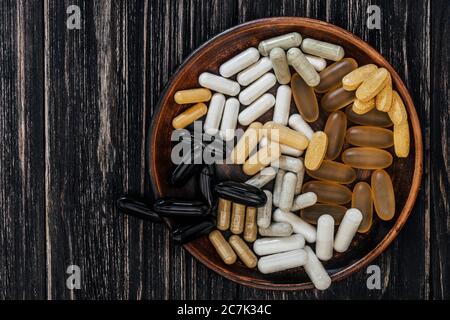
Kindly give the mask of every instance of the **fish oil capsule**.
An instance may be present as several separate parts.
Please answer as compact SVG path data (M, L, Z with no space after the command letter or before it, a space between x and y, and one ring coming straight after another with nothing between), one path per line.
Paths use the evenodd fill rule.
M188 109L173 119L172 124L175 129L181 129L186 127L206 114L208 110L207 106L203 103L198 103Z
M327 92L321 99L320 104L323 109L328 112L332 112L340 109L352 103L355 99L355 93L352 91L347 91L341 87L338 87Z
M236 235L232 235L229 239L229 242L231 246L239 257L242 262L249 268L253 268L256 267L258 260L254 253L251 250L248 246L240 237Z
M237 258L236 254L235 253L230 245L225 239L219 230L213 230L209 235L209 239L215 248L217 252L225 264L230 265L236 262Z
M312 243L316 242L316 228L304 221L298 216L290 212L285 212L277 208L273 214L273 220L276 222L283 222L291 224L295 233L302 234L307 242Z
M263 190L267 197L267 201L263 207L259 207L257 211L257 226L264 229L269 227L271 222L272 208L272 193L267 190Z
M368 64L363 66L362 66L354 70L342 78L342 85L345 90L349 91L353 91L357 89L361 84L362 82L368 78L371 74L375 72L378 68L376 65L372 64Z
M347 119L345 115L342 111L336 111L329 114L325 126L324 131L328 138L329 138L328 145L325 156L326 159L333 160L337 158L340 154L344 143L347 126Z
M300 210L307 207L313 206L317 201L317 195L313 192L308 192L297 196L294 200L291 210L293 212Z
M279 146L281 154L282 154L294 157L298 157L302 155L304 151L302 150L300 150L281 144ZM269 140L268 141L267 137L262 137L259 143L260 147L263 147L267 145Z
M282 35L262 41L259 44L258 49L262 56L268 56L272 49L278 47L285 50L289 49L293 47L299 47L302 41L302 38L300 34L296 32L286 34Z
M217 213L217 227L218 229L223 231L228 230L230 226L231 208L231 201L223 199L224 198L219 198Z
M259 131L262 127L262 124L258 122L254 122L249 126L236 145L232 151L230 155L230 159L233 164L243 164L246 160L252 151L254 150L258 143L259 139Z
M356 178L356 171L351 167L342 163L328 160L324 160L321 165L319 169L313 171L311 170L307 170L308 175L313 178L318 180L334 182L340 184L349 184L353 182Z
M393 91L391 83L390 83L386 85L385 86L376 97L375 100L376 109L383 112L387 112L390 110L392 102Z
M294 100L296 106L298 111L304 120L308 122L313 122L317 120L319 116L319 109L317 100L316 96L312 87L308 86L304 80L296 73L292 76L291 81L291 87Z
M391 220L395 214L395 197L391 178L387 172L383 170L377 170L372 173L371 180L371 185L375 210L379 218L385 221Z
M279 201L281 193L283 182L284 177L285 173L285 170L281 169L279 169L276 177L275 180L273 195L273 203L277 208L279 205Z
M362 213L356 208L350 208L345 214L338 229L336 236L334 240L334 249L338 252L345 252L349 247L362 221L363 217Z
M314 192L317 196L319 202L333 204L345 204L351 201L352 193L348 188L342 185L324 181L310 181L305 183L302 189L303 193L310 192Z
M252 47L245 50L224 63L219 67L219 72L222 77L228 78L236 74L254 63L258 60L260 55L258 50Z
M311 55L305 54L305 56L307 59L315 69L315 70L319 72L326 68L327 64L326 60L320 57L313 56Z
M283 85L289 83L291 76L288 63L287 61L286 54L284 50L278 47L272 49L269 54L272 64L274 72L279 83Z
M352 202L351 207L360 210L363 216L363 218L358 230L359 233L364 233L369 231L372 224L373 214L373 207L372 192L370 186L365 182L359 182L353 187Z
M334 232L334 228L335 224L334 220L332 216L327 214L323 214L325 215L320 216L317 222L317 228L316 251L316 255L320 260L325 261L331 259L333 254Z
M222 117L223 112L226 100L224 95L220 93L215 93L212 97L209 106L207 115L204 124L204 129L205 133L212 136L216 134L218 131Z
M363 147L386 148L393 146L393 132L390 130L373 126L353 126L347 130L346 137L346 141L350 144Z
M297 175L291 172L286 172L283 178L283 182L280 195L279 204L279 208L284 211L290 211L293 201L295 188L297 177Z
M328 91L333 88L340 86L342 82L342 78L349 73L358 67L357 61L352 58L345 58L341 60L332 64L319 73L320 79L320 84L313 89L319 93L323 93Z
M307 254L307 261L304 267L305 271L311 280L317 290L325 290L330 287L331 283L331 279L327 273L327 272L313 251L309 246L305 246L305 250Z
M273 122L269 121L264 124L263 129L263 134L270 140L272 140L299 150L305 150L308 146L308 139L302 134L296 131L289 128Z
M397 157L403 158L408 157L410 149L410 140L409 125L407 121L399 125L395 125L393 131L393 135L395 154L396 152Z
M303 165L299 171L298 170L297 177L297 181L295 189L295 193L293 194L297 195L300 194L302 189L305 172L305 168L303 159L301 158L298 159L301 160L303 164Z
M272 108L275 104L275 98L271 93L266 93L259 98L249 106L242 111L238 116L238 120L241 125L246 126L253 122Z
M297 114L294 114L289 117L289 122L288 122L290 127L306 136L308 140L311 140L312 136L314 132L307 122L303 119L301 115Z
M198 81L201 86L220 93L231 96L235 96L239 94L240 90L240 85L236 82L223 77L212 74L212 73L205 72L200 75Z
M235 130L237 124L237 120L240 106L239 101L235 98L230 98L226 100L222 120L220 130L220 134L222 138L227 141L234 138Z
M320 76L314 68L301 51L300 49L296 48L290 48L287 53L287 58L288 62L295 70L301 77L308 86L313 87L317 86L320 82Z
M321 204L319 203L301 210L300 215L302 219L311 224L317 224L319 217L325 214L328 214L332 216L336 224L340 224L341 221L347 210L347 208L343 206L339 205L329 204Z
M306 169L313 170L317 170L321 165L325 156L327 150L328 144L328 137L324 132L320 131L316 131L313 135L307 150L305 154L305 165Z
M397 91L394 90L393 93L392 102L390 110L388 112L389 117L394 125L399 125L406 122L408 117L407 114L405 107L401 98Z
M238 72L237 78L236 78L239 84L243 86L247 86L253 82L258 79L272 69L272 64L269 58L264 57L260 59L260 60L239 73Z
M366 147L347 148L342 154L342 161L346 164L354 168L363 169L379 169L389 167L392 163L393 159L392 155L388 152L384 150L376 148Z
M369 75L369 77L363 81L356 91L356 98L364 102L366 102L374 98L383 88L386 80L388 76L390 76L388 71L384 68L380 68L376 70L376 71Z
M279 223L275 222L275 223L270 224L270 226L266 228L262 228L260 227L258 231L261 236L266 237L286 237L292 235L293 231L293 230L292 226L288 223L279 222Z
M254 242L256 239L258 230L257 229L257 221L256 223L257 209L254 207L247 207L245 221L244 232L244 236L245 241L250 242Z
M302 163L301 159L287 156L280 156L277 160L272 163L272 166L288 171L296 173L300 171L301 170L303 166L303 161Z
M276 76L272 73L267 73L261 77L245 89L239 94L239 101L244 105L249 105L257 99L271 88L276 84Z
M287 125L288 121L291 101L292 92L290 87L286 85L282 85L277 88L276 100L273 117L273 122L278 123L283 125ZM290 81L290 76L289 79Z
M353 111L358 114L364 114L375 108L375 98L372 98L372 99L366 102L362 102L361 100L355 99L355 100L352 106Z
M261 256L269 255L303 248L305 244L305 240L303 236L299 234L295 234L288 237L276 237L264 238L256 240L253 245L254 252L258 255Z
M252 176L254 175L270 164L272 162L279 158L281 154L279 147L277 143L271 142L267 146L262 148L256 153L249 158L244 164L242 168L245 174Z
M252 185L258 188L261 188L274 179L277 174L278 169L271 167L267 167L262 170L256 175L244 183Z
M189 104L209 101L211 98L211 91L205 88L196 88L194 89L190 89L177 91L174 96L174 99L177 104Z
M389 127L393 125L387 113L376 110L378 109L373 109L367 113L363 115L359 115L353 112L351 105L346 108L346 115L349 121L358 124L362 125L366 125L382 127Z
M302 249L299 249L276 254L265 256L259 259L258 264L258 269L261 273L266 274L273 273L302 266L306 263L307 259L307 253Z
M230 226L230 231L235 234L240 234L244 231L245 220L246 206L241 204L236 203L232 203L232 210Z
M325 42L310 38L307 38L302 41L301 48L303 52L316 56L318 56L328 60L337 61L341 60L344 57L345 53L344 49L341 46Z

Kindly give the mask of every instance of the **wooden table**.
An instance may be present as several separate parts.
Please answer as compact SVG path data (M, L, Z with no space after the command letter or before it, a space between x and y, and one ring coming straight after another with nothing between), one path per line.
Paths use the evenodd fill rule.
M450 49L449 28L450 4L447 0L405 1L318 1L190 0L101 1L59 0L1 0L0 9L0 298L58 299L331 299L450 298L450 225L448 192L449 186L449 61ZM193 50L212 37L237 24L263 17L287 15L309 17L328 21L352 32L378 49L397 70L411 92L422 124L425 149L425 164L422 188L411 217L398 238L374 263L381 267L382 290L368 290L366 284L367 274L364 270L322 292L312 291L292 293L262 291L239 286L211 272L170 241L169 233L160 226L125 217L117 212L114 200L123 193L148 194L150 189L145 164L144 141L158 97L178 66ZM377 3L381 9L381 30L369 30L366 25L367 6ZM68 5L78 5L81 10L81 30L68 30L66 25ZM68 265L79 265L81 272L81 290L69 290L66 286Z

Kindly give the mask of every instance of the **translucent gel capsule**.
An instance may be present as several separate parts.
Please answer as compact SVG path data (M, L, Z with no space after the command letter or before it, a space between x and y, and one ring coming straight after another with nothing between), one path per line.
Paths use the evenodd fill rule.
M362 125L366 125L382 127L389 127L393 125L387 113L383 112L373 109L367 113L362 115L357 114L353 112L351 105L346 108L346 113L348 120L354 123Z
M376 148L366 147L347 148L342 154L342 161L346 164L354 168L363 169L380 169L388 167L392 164L393 159L392 155L388 152L384 150Z
M329 114L324 130L328 138L328 145L327 150L325 156L326 159L333 160L337 158L341 152L344 143L347 126L347 119L345 114L341 111L336 111Z
M390 110L392 102L393 91L392 86L391 84L387 84L378 94L375 99L375 101L376 109L383 112L387 112Z
M313 122L317 120L319 115L319 111L318 104L316 96L312 87L308 86L300 76L297 73L292 76L291 81L291 87L294 100L297 109L304 120L308 122Z
M177 91L174 96L174 99L177 104L189 104L209 101L211 98L211 91L207 89L203 88L197 88L193 89L190 89Z
M359 182L353 187L352 202L351 207L360 210L363 216L363 219L358 229L358 232L365 233L369 231L371 227L373 218L373 205L372 192L369 184L365 182Z
M252 242L256 240L258 228L257 227L256 216L257 218L257 209L254 207L247 207L245 220L244 233L243 238L248 242Z
M349 184L353 182L356 178L356 171L351 167L342 163L328 160L324 160L322 164L319 169L315 170L307 170L308 175L313 178L319 180L328 181L340 184Z
M212 73L205 72L200 75L198 81L201 86L220 93L231 96L235 96L239 94L240 90L240 85L236 82L223 77L212 74Z
M286 54L284 50L278 47L277 48L273 48L270 52L270 59L277 79L280 84L285 84L289 83L291 76L289 66L287 61Z
M259 51L255 48L252 47L245 50L224 63L219 67L219 72L222 77L228 78L232 76L256 62L259 58Z
M337 184L323 181L309 181L303 185L302 189L303 193L310 192L314 192L317 196L318 202L333 204L345 204L351 201L352 194L351 190L346 187L342 185Z
M271 93L266 93L259 98L255 101L249 106L240 112L238 119L239 123L244 126L247 126L254 121L260 117L272 108L275 104L275 98Z
M301 51L300 49L296 48L290 48L287 53L287 59L289 63L301 77L309 87L314 87L320 84L320 76L314 68Z
M243 168L244 173L248 175L253 176L271 163L280 157L281 153L278 143L271 142L265 147L261 148L258 152L253 155L244 163Z
M316 131L313 135L305 155L305 161L304 166L305 164L306 169L313 170L317 170L322 163L324 158L327 151L328 143L328 137L324 132L320 131Z
M394 128L393 133L394 139L394 147L396 155L401 158L408 157L410 149L410 140L409 125L407 121L406 122L399 125L395 125Z
M390 75L386 68L379 68L365 79L356 91L356 95L357 99L362 100L360 101L366 102L370 100L376 96L384 87L386 78Z
M404 104L400 96L397 91L394 90L393 93L392 102L390 110L388 112L389 117L394 125L399 125L406 122L408 117L407 114Z
M236 235L232 235L229 239L229 242L231 246L239 257L242 262L249 268L253 268L257 266L258 260L256 256L251 250L248 246L240 237Z
M250 66L246 69L237 74L237 78L236 78L239 84L243 86L247 86L258 79L272 69L272 64L269 58L263 57L257 62Z
M235 234L240 234L244 231L245 222L246 206L241 204L233 203L232 206L232 212L230 224L230 231Z
M291 224L282 222L277 222L270 224L270 227L264 228L259 227L258 231L261 236L266 237L286 237L292 235L293 231L293 228Z
M258 122L254 122L249 126L236 145L232 151L230 155L230 159L232 163L237 164L243 164L246 160L252 151L254 150L258 143L259 139L259 131L262 127L262 124Z
M363 81L367 79L370 75L378 69L377 65L372 64L369 64L362 66L354 70L342 78L342 85L345 90L349 91L353 91L357 89Z
M215 248L217 252L223 261L224 263L229 265L235 263L237 259L237 257L235 253L230 245L225 239L219 230L213 230L209 235L209 239Z
M267 73L254 82L239 94L239 100L241 104L245 105L249 105L259 98L261 96L276 84L276 76L272 73Z
M220 198L219 199L217 213L217 227L218 229L223 231L228 230L230 225L231 209L231 201Z
M353 102L352 110L356 113L361 115L366 113L375 108L375 98L373 98L366 102L362 102L361 100L355 99L354 104Z
M302 41L301 48L303 52L316 56L318 56L328 60L337 61L341 60L344 57L345 53L344 49L341 46L326 42L325 42L310 38L307 38Z
M359 210L355 208L350 208L345 214L340 224L334 240L334 247L335 251L339 252L343 252L347 251L361 223L363 218L362 214Z
M296 32L286 34L282 35L262 41L259 44L258 49L261 55L265 56L269 55L270 51L274 48L278 47L286 50L291 48L300 46L301 42L302 42L302 38L300 34Z
M382 170L377 170L372 173L371 180L371 185L375 210L379 218L386 221L390 220L394 217L395 213L395 196L393 188L392 181L389 175L386 171Z
M272 194L269 190L264 190L264 194L265 193L267 197L267 201L263 207L259 207L257 210L257 226L264 229L269 227L271 222L272 208Z
M270 121L264 124L262 133L270 140L286 145L299 150L305 150L308 146L309 143L307 138L302 134L296 131L289 128Z
M347 208L343 206L339 205L329 204L315 204L315 205L305 208L300 211L300 215L302 219L311 224L317 224L319 217L325 214L328 214L332 216L336 225L340 224L341 221L347 210Z
M346 141L350 144L357 146L366 147L383 148L387 148L393 146L393 132L390 130L378 127L372 126L353 126L347 130L346 137Z
M340 86L343 77L358 67L357 61L352 58L346 58L332 64L319 73L320 79L320 84L313 89L319 93L323 93L328 91L333 88Z
M347 91L341 87L339 87L329 91L321 98L320 105L324 110L328 112L332 112L340 109L352 103L355 99L355 95L353 91Z
M175 129L181 129L186 127L206 114L208 110L207 106L203 103L198 103L188 109L173 119L172 124Z
M320 57L305 54L305 56L310 63L312 64L316 71L320 72L321 71L326 68L327 64L326 60Z

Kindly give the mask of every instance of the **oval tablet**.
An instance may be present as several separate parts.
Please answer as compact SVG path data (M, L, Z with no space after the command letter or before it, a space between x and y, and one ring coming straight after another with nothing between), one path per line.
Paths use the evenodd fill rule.
M328 112L332 112L342 108L352 103L355 99L355 95L353 91L347 91L342 88L343 87L339 87L329 91L321 98L320 105L324 110Z
M342 78L349 73L358 67L357 61L352 58L346 58L332 64L319 73L320 79L320 84L313 89L319 93L323 93L328 91L333 88L341 85Z
M313 135L305 154L305 165L306 169L313 170L317 170L321 165L326 153L328 145L328 137L324 132L320 131L316 131Z
M383 112L387 112L390 110L392 102L393 91L391 83L387 85L385 85L385 86L376 97L375 100L376 109Z
M363 147L386 148L393 146L393 132L390 130L378 127L372 126L353 126L347 130L346 137L346 141L350 144Z
M363 81L367 79L371 74L375 72L378 68L376 65L372 64L369 64L362 66L354 70L342 78L342 85L345 90L349 91L353 91L357 89Z
M354 112L361 115L366 113L375 108L375 98L373 98L366 102L362 102L361 100L356 99L353 104L352 109Z
M217 252L223 261L224 263L229 265L235 263L237 259L237 257L235 253L230 245L225 239L220 231L217 230L213 230L209 235L209 239L215 248Z
M199 103L191 107L176 117L172 120L172 126L176 129L181 129L186 127L206 114L208 110L207 106L203 103Z
M406 122L408 117L407 114L404 104L400 96L397 91L394 90L393 93L392 102L390 110L389 109L388 114L391 120L394 125L399 125Z
M260 55L258 49L251 47L240 53L224 63L219 67L219 72L222 77L228 78L232 76L251 65L257 61L258 61Z
M386 221L390 220L394 217L395 213L395 197L391 178L387 172L383 170L377 170L372 173L371 180L371 186L373 195L373 199L376 212L379 218Z
M316 204L312 206L305 208L300 211L300 215L302 219L311 224L317 224L319 217L325 214L328 214L332 216L336 224L339 225L347 209L346 207L340 205L326 204Z
M389 127L393 125L387 113L376 110L378 109L373 109L363 115L360 115L353 112L351 105L346 108L346 115L349 121L358 124L362 125L366 125L382 127Z
M351 190L346 187L342 185L324 181L309 181L303 185L302 191L303 193L310 192L314 192L317 196L318 203L319 202L331 204L345 204L351 201L352 195Z
M376 70L376 71L369 75L367 79L363 81L356 91L356 96L360 101L366 102L375 97L383 88L385 84L386 78L390 76L389 72L384 68L380 68Z
M373 214L373 207L372 192L370 186L365 182L359 182L353 187L352 202L351 207L355 208L360 210L363 216L363 219L358 229L358 232L365 233L369 231L372 224Z
M325 156L326 159L333 160L337 158L341 152L344 142L346 133L347 125L347 119L345 114L341 111L335 111L330 114L325 125L324 131L328 138L328 145L327 150Z
M410 138L409 125L407 121L406 122L399 125L394 125L393 135L395 154L396 152L397 157L403 158L408 157L410 149Z
M318 104L316 96L312 87L308 86L302 78L296 73L292 76L291 81L291 87L294 100L296 106L298 111L304 120L308 122L313 122L317 120L319 116L319 111Z
M342 163L328 160L324 160L321 165L319 169L315 170L307 170L308 175L314 179L332 182L340 184L349 184L353 182L356 178L356 171L351 167Z
M342 161L346 164L354 168L365 169L379 169L389 167L392 163L393 159L392 155L388 152L384 150L376 148L366 147L347 148L342 154Z
M193 89L190 89L177 91L174 96L174 99L177 104L187 104L210 101L211 97L211 91L207 89L203 88L197 88Z

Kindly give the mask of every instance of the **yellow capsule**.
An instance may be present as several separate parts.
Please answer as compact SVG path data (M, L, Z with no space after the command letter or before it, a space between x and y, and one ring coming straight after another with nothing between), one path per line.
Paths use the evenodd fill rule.
M397 156L403 158L408 157L410 149L410 138L409 125L407 121L406 122L399 125L394 125L393 135L394 145L395 152Z
M347 210L347 208L343 206L339 205L331 204L315 204L315 205L302 209L300 213L301 218L307 222L311 224L317 224L317 221L321 215L327 214L331 215L334 219L336 225L339 225L343 218Z
M334 89L327 92L321 99L320 104L323 109L328 112L332 112L340 109L352 103L355 99L355 93L352 91L347 91L342 88L343 87L339 87Z
M186 127L206 114L208 109L206 105L203 103L198 103L188 109L173 119L172 124L175 129L181 129Z
M387 112L390 110L392 102L393 92L392 86L391 84L387 84L378 94L375 99L375 101L376 109L383 112Z
M353 105L352 110L357 114L361 114L359 115L365 114L371 110L375 108L375 99L373 98L366 102L362 102L361 100L357 99L353 102Z
M345 76L358 67L358 63L352 58L345 58L341 60L332 64L323 70L319 73L320 79L320 84L313 88L316 92L321 93L327 92L327 91L340 85L343 78Z
M365 233L369 231L371 227L373 218L373 207L372 192L370 187L368 183L364 182L358 182L353 189L352 199L352 203L351 207L359 209L363 215L363 219L358 229L358 232Z
M192 89L177 91L174 96L174 99L177 104L189 104L201 102L205 102L210 100L212 95L210 90L205 88L194 88L196 89Z
M324 181L309 181L303 185L302 193L310 192L314 192L317 196L317 201L323 203L343 205L351 201L352 194L351 190L346 187L342 185L330 182Z
M235 234L240 234L244 231L245 220L246 206L241 204L236 203L232 203L232 211L230 227L230 231Z
M397 91L393 90L393 94L391 107L389 111L388 110L388 114L391 120L394 125L399 125L406 122L408 117L407 114L404 104L400 96Z
M363 169L380 169L388 167L392 164L393 159L392 155L388 152L384 150L376 148L368 147L357 147L346 149L342 154L342 161L346 164L354 168Z
M253 242L256 240L257 236L257 231L258 231L256 219L257 215L257 209L253 207L247 207L245 222L244 235L244 239L248 242Z
M364 125L368 125L382 127L389 127L393 125L387 113L378 111L377 109L373 109L364 115L360 115L353 112L351 105L346 108L346 115L349 121L357 124Z
M386 79L389 75L388 69L382 68L378 68L374 73L370 74L368 78L363 81L356 91L356 98L364 102L368 101L375 97L383 88L385 84Z
M317 99L313 88L307 85L303 79L296 73L291 77L291 87L294 100L296 106L298 111L305 121L309 122L313 122L317 120L319 116L319 111Z
M217 216L217 227L218 229L223 231L228 230L230 225L231 209L231 201L220 198L219 199L218 203Z
M328 181L340 184L349 184L353 182L356 178L356 174L355 170L351 167L342 163L336 162L337 161L324 160L322 164L319 169L313 171L311 170L307 170L308 175L315 179L319 180Z
M229 265L235 263L237 259L236 253L235 253L230 245L223 236L221 232L217 230L213 230L209 235L209 239L215 248L217 252L225 264Z
M347 130L346 137L347 142L352 145L364 147L385 148L391 147L393 144L393 132L387 129L373 126L353 126Z
M256 256L251 250L248 246L240 237L236 235L232 235L229 239L229 242L231 246L245 265L249 268L253 268L256 267L258 260Z
M342 80L342 85L345 90L352 91L356 90L364 80L366 80L371 74L375 72L378 68L376 65L372 64L369 64L362 66L354 70L345 76Z
M316 131L312 136L311 140L305 154L305 162L304 162L306 169L313 170L317 170L321 165L325 156L327 150L328 144L328 139L327 134L321 131Z
M250 154L256 147L260 139L259 131L262 127L262 124L258 122L253 122L249 126L236 145L232 151L230 155L230 159L232 163L237 164L243 164L246 160Z
M281 154L280 145L274 142L269 142L267 145L259 149L259 151L253 155L245 162L243 166L243 170L246 175L252 176L256 174L271 163L280 157Z
M341 111L335 111L330 114L325 125L324 131L328 138L328 147L324 158L328 159L333 160L337 158L341 152L342 147L344 143L347 126L347 119L345 114Z
M305 150L308 146L309 143L307 138L301 133L280 124L270 121L265 123L263 127L262 135L267 136L267 138L271 140L280 144L286 145L298 150Z
M371 180L371 185L375 210L380 219L387 221L392 219L395 214L395 197L392 183L391 179L389 175L386 171L382 170L377 170L372 173Z

